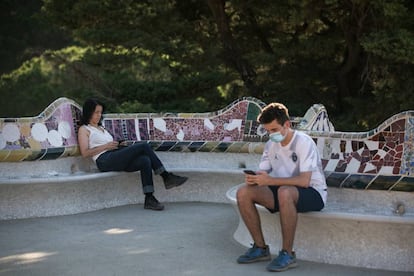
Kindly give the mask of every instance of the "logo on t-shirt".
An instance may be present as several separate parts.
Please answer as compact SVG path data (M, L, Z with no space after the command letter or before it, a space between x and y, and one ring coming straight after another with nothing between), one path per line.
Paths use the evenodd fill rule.
M294 163L295 162L297 161L297 156L295 152L294 151L291 157Z

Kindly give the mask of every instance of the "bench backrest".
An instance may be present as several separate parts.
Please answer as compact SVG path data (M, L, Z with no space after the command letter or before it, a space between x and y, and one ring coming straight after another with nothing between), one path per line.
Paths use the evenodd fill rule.
M301 117L292 117L293 126L298 130L306 132L313 138L319 149L329 185L349 188L406 191L414 191L414 111L406 111L393 116L373 130L365 132L337 132L334 128L323 105L315 104ZM256 118L265 103L252 97L245 97L237 100L220 110L206 113L149 113L105 114L104 125L113 135L116 140L140 141L150 143L153 148L158 151L191 152L223 152L261 154L268 137L263 128L257 123ZM9 162L47 160L78 155L77 134L81 112L81 106L68 98L60 98L48 106L39 116L24 118L0 118L0 162Z

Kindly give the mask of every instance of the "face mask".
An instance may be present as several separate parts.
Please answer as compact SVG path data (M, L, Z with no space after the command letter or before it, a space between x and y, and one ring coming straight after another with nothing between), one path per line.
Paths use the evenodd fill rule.
M280 132L276 132L271 134L270 133L269 138L272 142L279 143L283 141L285 139L286 135L282 135Z

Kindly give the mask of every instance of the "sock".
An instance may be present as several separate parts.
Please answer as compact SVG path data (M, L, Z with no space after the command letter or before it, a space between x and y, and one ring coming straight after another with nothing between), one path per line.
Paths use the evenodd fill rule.
M153 193L152 192L148 193L145 193L146 198L147 197L149 197L153 196Z

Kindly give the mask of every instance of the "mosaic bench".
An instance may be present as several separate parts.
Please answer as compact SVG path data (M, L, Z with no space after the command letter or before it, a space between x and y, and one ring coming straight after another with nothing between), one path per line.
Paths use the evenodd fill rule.
M27 118L0 118L0 219L8 219L69 214L134 203L142 203L141 185L137 184L138 173L107 172L103 173L97 171L95 165L79 156L76 134L81 114L81 107L71 99L59 98L48 107L39 116ZM250 141L243 141L244 134L241 123L246 121L247 115L250 121L257 115L263 103L255 99L241 99L221 110L213 113L147 114L106 114L104 120L105 127L111 132L117 140L125 140L131 143L136 142L149 143L157 152L168 170L187 174L191 178L186 184L185 193L180 189L174 189L167 193L161 184L159 178L155 178L156 196L164 202L173 201L195 201L226 202L225 192L236 181L242 181L243 177L240 169L256 163L263 143L255 138Z
M299 258L324 262L407 271L414 271L413 233L414 187L413 173L414 169L414 111L403 112L393 116L375 129L367 132L336 132L323 105L314 105L301 117L292 117L294 128L306 132L313 138L321 153L328 184L328 205L324 212L310 213L300 217L296 247L301 253ZM81 112L80 106L70 99L60 98L54 102L37 117L25 118L0 118L0 219L5 219L68 214L82 212L120 205L142 202L141 188L137 183L137 173L97 172L96 167L79 156L76 135ZM268 138L264 130L256 121L257 115L265 104L254 98L244 98L235 101L219 111L207 113L167 113L105 114L104 124L117 140L149 143L156 151L168 169L188 175L190 179L186 186L165 192L159 179L155 178L156 194L163 202L184 201L234 202L235 184L243 181L242 168L255 168ZM266 236L277 237L275 216L262 213ZM242 244L247 245L247 234L241 222L233 237ZM380 261L383 254L388 256L387 262ZM277 240L270 240L271 244L277 244Z

